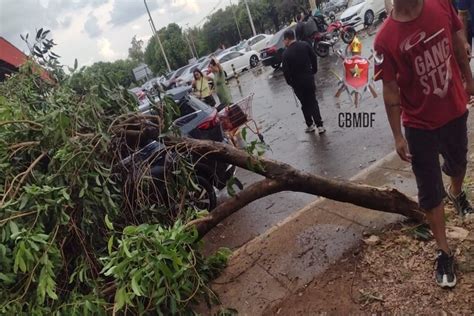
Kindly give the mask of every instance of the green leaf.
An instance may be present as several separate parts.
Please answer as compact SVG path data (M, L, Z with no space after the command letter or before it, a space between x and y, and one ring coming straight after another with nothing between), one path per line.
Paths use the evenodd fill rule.
M17 225L14 221L10 220L12 221L9 221L9 224L11 235L17 234L19 233L19 229Z
M132 258L132 255L129 250L127 244L126 240L124 243L123 241L122 247L125 253L125 254L128 258Z
M123 234L127 235L131 235L135 234L137 229L136 226L128 226L124 228L123 233Z
M5 273L0 272L0 280L9 285L10 284L14 283L15 281L15 280L12 276L4 274Z
M74 71L77 70L78 66L78 62L77 57L74 62Z
M134 274L131 281L131 286L134 293L138 296L142 296L143 295L140 287L138 284L138 274Z
M247 128L243 128L241 131L241 135L243 140L246 142L247 142Z
M39 40L41 36L43 29L44 28L40 28L37 32L36 37L37 40Z
M113 244L114 240L114 236L113 235L109 238L108 243L108 252L110 256L112 253Z
M227 182L226 184L227 192L231 197L235 196L236 192L233 186L234 186L235 182L236 184L235 177L231 177Z
M125 290L125 288L121 288L116 291L114 302L115 300L115 310L118 311L122 309L125 306L127 298L127 294Z
M106 214L105 217L105 223L107 227L109 230L113 230L114 228L112 223L109 219L108 214Z
M23 256L23 252L22 248L19 248L17 251L15 258L14 265L13 269L16 274L18 270L18 267L22 272L26 272L26 265Z

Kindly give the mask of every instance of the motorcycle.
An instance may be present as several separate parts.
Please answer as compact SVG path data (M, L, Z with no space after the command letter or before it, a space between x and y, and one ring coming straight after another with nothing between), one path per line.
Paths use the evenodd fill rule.
M349 25L345 25L340 21L336 21L329 24L329 25L325 32L317 32L313 33L312 39L314 51L318 56L323 58L329 55L330 48L334 49L335 44L341 39L346 44L350 44L353 40L356 35L356 31L354 27Z

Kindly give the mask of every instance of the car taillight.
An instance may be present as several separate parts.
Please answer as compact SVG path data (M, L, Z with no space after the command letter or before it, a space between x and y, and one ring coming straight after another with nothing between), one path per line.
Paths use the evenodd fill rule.
M276 52L277 50L275 46L271 46L273 47L270 47L266 49L267 54L272 54Z
M217 126L219 122L218 116L216 110L214 110L210 117L207 118L202 122L198 125L198 129L203 130L208 130L213 128Z

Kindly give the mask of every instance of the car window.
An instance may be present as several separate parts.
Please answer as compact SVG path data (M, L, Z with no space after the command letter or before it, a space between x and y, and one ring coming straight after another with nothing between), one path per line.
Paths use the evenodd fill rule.
M223 63L226 62L230 60L230 53L225 55L220 58L219 59L219 63Z
M260 35L255 39L254 43L257 43L265 39L265 36L264 35Z
M289 27L284 29L283 29L276 33L270 40L268 44L268 46L272 46L279 45L277 44L283 40L283 35L285 31L290 29L293 30L296 28L294 27Z
M233 52L228 55L229 57L228 61L229 60L232 60L241 56L242 56L242 53L238 52Z

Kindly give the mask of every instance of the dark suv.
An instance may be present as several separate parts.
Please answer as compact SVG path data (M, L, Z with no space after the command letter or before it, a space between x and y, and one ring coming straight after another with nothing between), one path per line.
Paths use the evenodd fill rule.
M264 66L271 66L275 69L278 69L281 65L283 52L285 48L283 41L283 36L285 31L290 29L295 31L296 25L292 25L281 30L274 35L270 40L267 45L267 47L260 51L260 60Z

